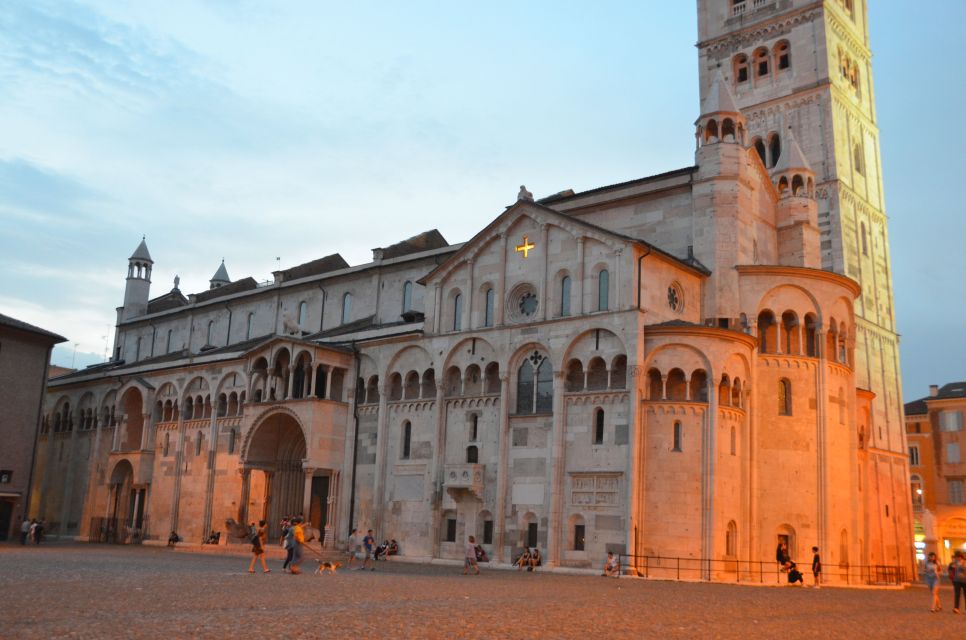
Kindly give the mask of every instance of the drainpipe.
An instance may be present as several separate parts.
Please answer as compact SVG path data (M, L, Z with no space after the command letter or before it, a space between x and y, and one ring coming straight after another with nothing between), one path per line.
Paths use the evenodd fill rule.
M358 406L358 397L353 403L353 420L354 424L352 468L351 474L349 514L348 521L347 537L351 533L354 528L354 516L358 451L358 435L359 429ZM361 361L360 354L353 339L351 346L354 355L356 379L358 379ZM355 387L355 380L350 383Z

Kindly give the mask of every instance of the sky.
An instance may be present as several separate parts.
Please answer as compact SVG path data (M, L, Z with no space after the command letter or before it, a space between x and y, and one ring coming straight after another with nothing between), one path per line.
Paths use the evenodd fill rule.
M370 250L437 227L450 242L465 241L513 202L521 183L539 198L570 187L577 191L693 165L693 123L698 114L695 2L537 0L476 3L211 0L70 1L12 0L0 4L0 310L70 338L54 354L55 364L83 366L103 359L122 299L128 258L144 234L154 260L151 297L170 291L176 274L185 293L203 291L223 258L232 278L270 279L273 271L339 251L352 265L371 260ZM966 2L935 0L928 11L910 11L908 2L873 2L870 25L905 398L923 397L931 384L966 379L966 342L961 336L966 316L966 206L954 188L966 168L957 138L966 97L956 26L966 22Z

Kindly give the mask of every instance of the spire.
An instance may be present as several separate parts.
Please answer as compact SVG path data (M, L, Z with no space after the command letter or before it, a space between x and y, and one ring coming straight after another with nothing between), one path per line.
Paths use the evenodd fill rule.
M230 283L231 282L224 263L224 259L222 259L221 263L214 275L210 280L210 289L214 289Z
M135 260L153 263L153 261L146 245L145 236L142 236L142 240L134 252L130 257L129 260Z
M718 113L725 114L735 114L740 113L730 89L727 84L722 75L719 68L712 82L711 88L702 103L701 110L702 117Z
M812 173L811 168L800 147L794 135L792 128L788 126L785 144L785 152L780 155L778 163L773 169L773 173L784 173L793 170L804 170Z

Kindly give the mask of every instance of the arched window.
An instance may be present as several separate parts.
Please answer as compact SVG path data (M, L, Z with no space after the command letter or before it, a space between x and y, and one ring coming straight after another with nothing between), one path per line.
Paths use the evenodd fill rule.
M462 317L463 299L461 294L457 293L453 299L453 321L452 328L455 332L461 330Z
M767 49L762 47L756 50L753 55L753 63L756 77L766 77L769 73L769 58Z
M569 316L571 313L571 279L569 276L565 276L561 279L560 288L560 316Z
M606 311L609 307L609 271L605 269L599 272L598 281L598 311Z
M854 161L854 168L856 172L860 175L864 175L864 155L863 150L861 144L856 144L853 151Z
M233 427L229 433L228 454L234 454L236 446L237 436L237 432Z
M769 168L773 167L777 164L781 154L781 143L780 136L776 133L772 133L769 137Z
M537 369L536 400L536 413L548 413L552 412L553 386L553 372L549 359L544 359L540 364Z
M774 314L768 310L763 310L758 317L758 327L759 353L775 353L777 348L777 324Z
M732 426L730 430L730 455L735 456L737 452L737 439L736 428Z
M246 340L252 338L253 327L254 321L254 313L249 313L247 317L246 332Z
M162 456L169 456L170 440L170 433L166 432L164 437L163 446L163 451Z
M404 313L412 309L412 296L413 286L411 281L406 281L403 286L402 312Z
M214 321L210 320L208 323L207 328L206 341L206 345L212 345Z
M923 482L921 476L913 474L910 479L912 499L912 503L915 508L921 508L923 505Z
M765 145L763 141L760 137L756 137L753 142L756 151L761 160L762 164L767 167L766 154L766 149Z
M201 454L202 444L202 435L201 431L197 431L195 439L195 455L197 456Z
M673 434L672 451L679 452L683 451L683 431L681 422L675 421L673 424Z
M412 427L410 421L404 421L402 429L401 459L407 460L410 459L411 451L411 445Z
M476 464L479 462L479 458L478 447L474 445L469 445L466 450L466 464Z
M735 82L739 84L747 82L749 78L748 57L744 54L738 54L734 59L734 72Z
M597 408L594 413L594 419L593 444L600 445L604 443L604 419L605 417L603 409Z
M790 47L788 41L781 41L774 47L776 66L779 71L789 69L791 64L790 53Z
M165 353L168 354L171 350L171 346L173 331L169 329L167 332L166 339Z
M730 557L737 557L737 525L733 520L728 523L726 531L726 541L725 545L726 551L726 555Z
M529 360L525 360L518 369L517 392L517 414L526 414L533 413L534 403L533 395L534 391L534 370Z
M492 327L494 324L494 305L495 293L492 286L485 291L484 316L484 327Z
M864 256L868 256L868 249L867 232L865 223L861 221L860 225L861 243L862 249L862 253Z
M536 353L521 364L518 370L517 389L517 414L546 413L552 413L553 391L553 373L550 360ZM533 364L538 364L535 369Z
M789 416L792 415L792 390L790 381L785 378L779 379L778 389L779 415Z
M818 357L817 338L817 323L814 314L806 314L805 319L805 355L812 357Z
M343 297L342 303L341 324L346 324L350 322L351 316L352 294L347 292Z
M470 423L469 438L468 438L470 442L475 442L478 438L478 427L479 415L475 413L471 415Z
M142 338L138 337L136 341L136 346L135 361L139 361L141 353ZM210 333L210 323L209 325L209 335Z
M308 305L306 301L301 301L299 305L298 318L298 324L300 329L304 329L307 321Z

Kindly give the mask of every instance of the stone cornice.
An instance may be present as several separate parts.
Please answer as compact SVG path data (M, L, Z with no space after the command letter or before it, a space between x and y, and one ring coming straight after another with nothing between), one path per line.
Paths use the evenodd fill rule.
M661 336L687 336L720 339L743 344L753 349L757 347L758 341L754 336L736 331L716 327L696 325L646 325L643 329L645 339Z
M778 265L740 265L735 268L742 275L759 275L800 278L832 282L850 290L857 299L861 293L861 285L853 279L837 273L818 269Z
M754 23L738 31L699 42L695 45L700 49L707 49L708 53L724 50L734 51L750 44L758 44L763 40L786 34L792 28L797 25L813 21L823 13L823 2L819 1L788 13L784 13L762 21Z

